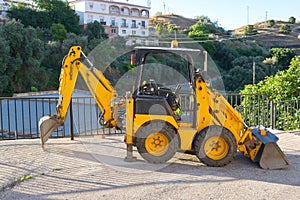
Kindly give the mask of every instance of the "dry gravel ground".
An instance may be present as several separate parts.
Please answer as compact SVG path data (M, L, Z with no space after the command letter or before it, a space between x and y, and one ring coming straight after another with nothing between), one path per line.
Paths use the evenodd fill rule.
M286 154L290 162L290 168L286 170L263 170L256 164L239 154L231 164L221 168L207 167L199 162L195 156L177 153L173 159L164 165L155 165L146 163L135 150L134 155L138 157L138 161L131 163L123 162L126 152L123 136L89 137L79 137L72 141L68 139L53 139L48 142L43 150L40 146L39 140L0 141L0 199L80 199L184 199L300 199L300 136L295 133L283 133L278 133L280 140L279 144Z

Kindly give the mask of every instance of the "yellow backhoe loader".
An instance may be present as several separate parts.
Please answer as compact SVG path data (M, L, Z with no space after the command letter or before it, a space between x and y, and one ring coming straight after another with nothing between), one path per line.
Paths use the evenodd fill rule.
M248 127L244 122L240 113L233 108L222 95L210 88L205 78L197 68L194 58L200 55L201 51L196 49L151 47L136 47L131 56L132 64L137 66L136 80L132 91L126 93L126 127L125 142L127 146L127 155L125 160L134 162L133 147L136 147L140 155L150 163L164 163L171 159L177 151L181 151L196 154L200 161L209 166L217 167L224 166L231 162L238 151L255 162L259 163L263 169L283 169L289 166L288 160L276 143L278 139L275 135L265 128L258 128ZM115 115L117 106L115 99L117 95L113 87L100 71L96 69L86 57L79 46L73 46L63 61L60 78L59 93L59 100L57 106L57 114L53 116L45 116L40 119L40 125L41 141L43 146L54 130L64 123L78 74L81 74L90 91L102 113L102 126L107 127L116 127L121 126L118 119ZM88 67L81 61L82 56L87 59ZM172 86L168 82L178 83L176 88ZM156 82L159 77L163 77L161 83ZM178 71L185 72L183 76L178 75ZM171 71L175 71L176 76L171 76ZM186 84L180 80L186 80ZM160 61L161 65L155 62ZM172 68L173 64L176 69Z

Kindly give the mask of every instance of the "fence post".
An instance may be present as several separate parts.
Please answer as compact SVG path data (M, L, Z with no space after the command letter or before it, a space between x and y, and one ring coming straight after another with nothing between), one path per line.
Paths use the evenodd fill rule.
M270 116L271 128L274 129L276 128L276 104L272 99L270 102Z
M71 140L74 140L74 136L73 123L73 114L72 103L72 99L71 97L70 104L70 128L71 134L70 132L71 136Z

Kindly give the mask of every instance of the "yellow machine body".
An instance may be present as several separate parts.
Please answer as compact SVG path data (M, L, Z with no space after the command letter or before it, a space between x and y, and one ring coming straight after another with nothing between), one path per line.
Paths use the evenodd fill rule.
M251 128L246 126L240 113L233 108L222 95L208 87L200 72L194 70L194 63L189 54L198 54L200 50L174 48L146 47L136 47L133 64L141 65L140 70L133 93L126 93L126 127L125 142L127 146L127 161L135 161L132 149L136 147L141 156L150 163L163 163L171 159L178 150L189 152L196 154L200 161L209 166L224 166L231 162L238 151L255 162L259 162L261 167L267 169L280 169L288 167L288 161L276 143L278 138L266 129ZM57 114L53 116L46 116L40 119L41 140L43 145L53 131L64 122L79 72L83 78L102 113L102 126L107 127L118 127L116 107L111 103L117 96L113 87L100 71L92 66L88 68L79 60L83 54L79 46L73 46L63 62L60 78L59 93L59 100L57 106ZM181 121L180 116L181 111L174 92L167 88L158 87L154 82L144 83L141 78L143 73L146 57L151 52L157 52L160 56L167 52L182 54L189 58L188 67L191 88L195 91L189 97L193 108L192 112L193 120L189 122Z

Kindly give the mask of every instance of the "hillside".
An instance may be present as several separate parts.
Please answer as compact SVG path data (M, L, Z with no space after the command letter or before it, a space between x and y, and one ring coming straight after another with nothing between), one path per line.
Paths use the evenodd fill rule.
M258 34L249 36L248 37L253 39L258 44L264 47L267 49L275 47L290 48L296 48L296 49L300 48L300 39L297 38L300 34L300 23L292 24L288 22L277 20L279 21L275 21L275 25L272 27L267 27L265 22L261 22L254 24L255 31L256 29ZM159 23L165 26L170 24L186 33L192 25L198 21L196 19L192 19L184 17L179 15L173 14L165 14L163 15L158 15L150 17L149 24L149 28L154 28ZM239 28L234 30L234 36L239 37L244 37L244 30L245 26ZM289 25L291 30L291 34L284 34L280 32L280 27L283 25ZM220 33L217 35L223 35L224 38L228 38L228 35ZM300 52L298 49L297 53L300 54Z
M300 48L300 39L299 41L298 37L300 34L300 24L298 23L292 24L288 22L280 21L275 21L275 25L272 27L267 27L265 22L261 22L254 24L254 29L258 30L257 31L257 35L250 36L259 44L268 48L278 47L287 48ZM292 32L288 34L284 34L280 32L280 28L282 25L286 25L290 26L291 31ZM234 31L236 36L243 36L244 34L244 30L245 26L239 28Z
M165 26L169 25L170 24L175 25L173 26L177 28L180 30L189 30L190 26L191 26L197 22L197 20L195 19L186 18L182 16L173 14L165 14L163 15L159 15L151 16L149 20L149 26L153 28L159 23Z

